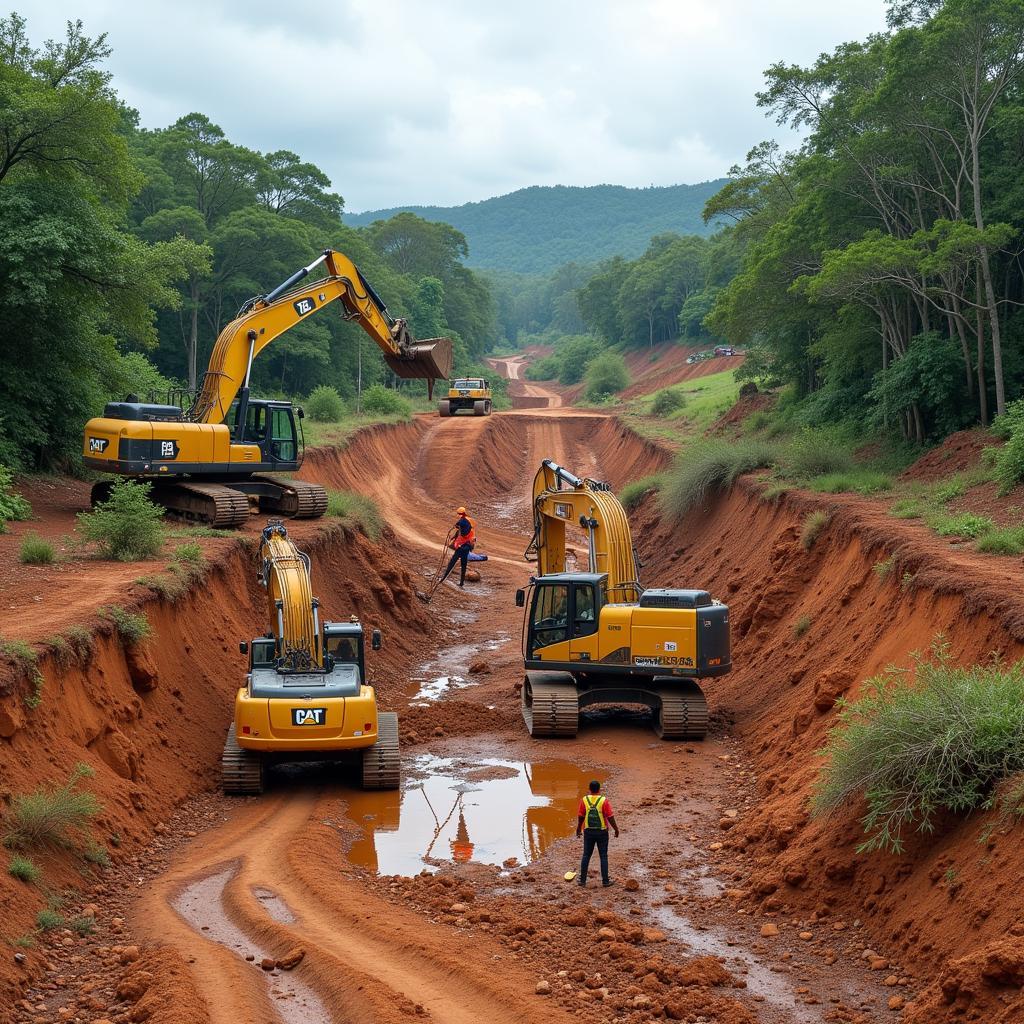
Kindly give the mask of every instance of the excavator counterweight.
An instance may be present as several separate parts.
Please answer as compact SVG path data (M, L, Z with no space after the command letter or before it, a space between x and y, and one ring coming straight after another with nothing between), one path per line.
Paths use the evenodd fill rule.
M522 714L532 737L576 736L581 708L594 704L642 704L654 711L656 733L666 739L700 739L707 728L707 704L697 680L727 673L731 668L729 609L701 589L645 589L641 584L627 514L607 483L579 477L550 460L543 461L533 486L534 535L525 556L537 558L538 574L531 578L529 590L517 591L517 604L527 609L524 636L525 678L522 691ZM568 530L572 529L587 552L587 571L567 571Z

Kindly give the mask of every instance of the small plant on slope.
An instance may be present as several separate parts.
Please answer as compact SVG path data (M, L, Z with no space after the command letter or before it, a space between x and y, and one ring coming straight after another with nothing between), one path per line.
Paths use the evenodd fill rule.
M85 538L96 545L102 557L123 561L138 561L155 556L160 550L163 538L161 521L165 511L149 499L151 484L119 479L114 481L110 497L90 512L79 513L78 517Z
M72 772L67 782L56 787L40 787L31 793L15 796L4 822L4 845L16 849L34 848L46 845L63 845L70 841L70 831L82 828L101 808L94 794L78 790L79 783L93 774L87 765L79 763Z

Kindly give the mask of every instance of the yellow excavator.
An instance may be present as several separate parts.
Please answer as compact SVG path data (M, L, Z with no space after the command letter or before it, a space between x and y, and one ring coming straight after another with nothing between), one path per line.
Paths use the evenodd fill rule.
M452 369L452 345L447 337L415 342L404 319L391 317L387 308L350 259L337 251L326 250L312 263L296 272L269 294L251 299L219 334L199 391L187 411L178 405L144 403L134 399L107 404L103 416L89 420L84 431L83 460L90 469L153 482L152 498L178 515L217 527L233 527L247 520L251 497L263 511L301 518L317 518L326 511L327 495L320 485L294 480L283 480L262 474L295 472L302 464L301 437L292 403L251 398L249 384L253 361L265 347L297 324L338 301L346 319L353 320L378 344L390 369L400 378L426 379L432 394L434 379L447 379ZM93 505L107 498L112 485L108 479L93 486ZM308 284L301 283L323 264L327 275Z
M439 417L453 416L463 412L469 412L476 416L490 416L492 408L492 390L487 380L482 378L459 378L452 381L449 388L448 397L439 401Z
M374 688L366 682L363 626L356 619L342 623L321 621L319 601L312 595L310 558L296 547L280 520L271 520L263 531L258 553L260 582L266 589L271 631L239 646L250 662L246 682L236 693L234 716L222 755L222 786L224 794L247 795L262 793L266 765L303 761L360 761L365 789L397 789L400 779L397 713L378 711ZM381 649L380 631L374 630L371 635L372 650Z
M723 675L731 671L729 608L700 589L643 589L638 578L638 563L625 510L607 483L578 477L552 461L544 459L533 484L534 535L525 557L537 559L539 572L516 595L517 607L528 607L524 624L525 679L521 695L523 718L532 737L576 736L581 708L596 704L641 704L654 711L656 734L665 739L703 739L708 723L707 703L697 679ZM588 570L566 572L567 526L577 530L588 551Z

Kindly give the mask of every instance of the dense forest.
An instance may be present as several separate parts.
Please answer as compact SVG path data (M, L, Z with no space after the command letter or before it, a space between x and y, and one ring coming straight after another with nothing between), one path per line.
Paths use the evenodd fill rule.
M589 263L616 256L637 257L646 249L652 236L666 232L708 234L710 230L701 216L705 202L726 183L722 179L693 185L640 188L605 185L586 187L529 187L506 195L455 207L413 206L345 215L346 223L363 226L405 210L429 219L450 223L465 234L471 249L470 266L531 274L547 274L566 262Z
M469 248L462 232L406 213L359 230L341 223L343 202L321 170L290 151L260 153L232 143L207 115L192 112L161 131L142 130L137 113L121 103L103 66L110 52L103 35L88 37L80 23L69 23L65 40L32 46L25 20L16 14L0 21L0 319L3 323L5 371L0 380L0 463L27 469L66 464L80 448L82 425L112 397L196 387L217 334L250 296L265 293L329 246L352 257L395 315L406 315L418 337L448 334L455 342L458 369L467 373L495 337L493 301L486 281L465 266ZM358 364L364 386L388 379L377 349L358 328L330 312L301 324L277 341L254 366L253 383L262 393L303 396L325 382L347 397L356 387Z
M807 68L777 64L769 69L758 102L781 123L808 131L800 151L784 154L769 142L757 145L706 209L708 218L732 218L742 257L736 277L717 296L706 322L712 330L751 346L746 373L790 386L798 416L809 422L856 421L920 442L1002 413L1024 384L1024 174L1024 6L1017 0L913 0L891 4L887 32L842 45Z

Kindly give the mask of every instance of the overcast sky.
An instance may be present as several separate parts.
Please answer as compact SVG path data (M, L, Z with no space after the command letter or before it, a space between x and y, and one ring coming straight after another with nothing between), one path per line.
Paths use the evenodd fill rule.
M808 64L820 51L884 28L885 0L618 0L421 0L91 0L14 3L28 18L32 41L62 35L66 18L82 18L90 35L108 31L115 85L123 99L139 110L144 127L164 127L190 111L202 111L223 128L232 141L263 151L290 149L324 168L351 212L407 204L459 204L538 184L647 186L697 182L721 176L757 142L770 136L793 143L754 103L763 70L777 60Z

